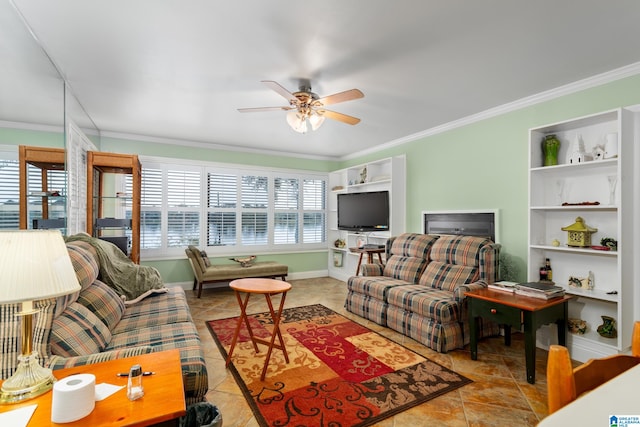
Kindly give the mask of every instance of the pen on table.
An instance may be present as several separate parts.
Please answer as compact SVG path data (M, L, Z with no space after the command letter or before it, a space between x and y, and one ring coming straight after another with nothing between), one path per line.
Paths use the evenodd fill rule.
M148 376L153 375L156 373L151 371L150 371L146 371L141 374L144 376ZM128 377L129 375L129 373L117 373L116 376L121 377Z

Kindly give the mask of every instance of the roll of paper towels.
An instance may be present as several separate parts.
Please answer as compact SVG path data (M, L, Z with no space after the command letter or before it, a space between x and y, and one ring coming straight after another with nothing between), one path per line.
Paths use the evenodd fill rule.
M57 423L64 423L76 421L90 414L93 410L95 406L95 375L91 374L78 374L67 377L56 382L53 387L51 421Z

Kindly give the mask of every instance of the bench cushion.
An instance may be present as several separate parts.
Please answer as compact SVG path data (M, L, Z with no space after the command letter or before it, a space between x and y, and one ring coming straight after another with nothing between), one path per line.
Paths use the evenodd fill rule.
M203 281L218 281L231 280L241 278L277 276L286 276L288 272L288 266L272 261L264 261L262 262L257 262L247 267L242 267L235 264L212 265L205 270L203 277Z

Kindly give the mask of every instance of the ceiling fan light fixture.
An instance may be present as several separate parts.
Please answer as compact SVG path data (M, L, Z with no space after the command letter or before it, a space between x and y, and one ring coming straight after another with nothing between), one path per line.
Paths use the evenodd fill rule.
M314 113L310 115L309 120L310 123L313 131L317 130L320 126L324 123L325 117L321 115L316 112L314 112Z
M320 98L317 94L313 93L309 84L301 84L298 92L292 93L276 82L266 80L262 82L287 100L289 104L288 106L278 107L240 108L237 111L244 112L253 112L282 110L287 111L286 120L290 127L295 131L299 133L306 133L309 127L314 131L321 127L326 117L350 125L355 125L359 123L361 119L355 117L329 110L325 110L324 106L331 105L364 97L364 95L359 89L353 89Z
M286 116L287 122L293 130L299 133L306 133L307 129L307 125L306 123L305 116L301 113L296 110L290 110Z

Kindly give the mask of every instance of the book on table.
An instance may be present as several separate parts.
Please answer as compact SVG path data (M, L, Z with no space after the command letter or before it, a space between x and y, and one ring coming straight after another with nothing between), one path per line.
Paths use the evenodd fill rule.
M565 293L564 288L543 282L529 282L516 285L515 294L542 299L550 299L563 296Z
M501 291L506 292L514 293L518 284L517 282L505 281L498 281L488 285L489 289Z

